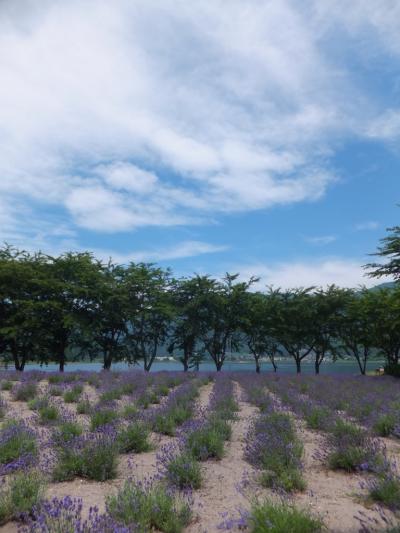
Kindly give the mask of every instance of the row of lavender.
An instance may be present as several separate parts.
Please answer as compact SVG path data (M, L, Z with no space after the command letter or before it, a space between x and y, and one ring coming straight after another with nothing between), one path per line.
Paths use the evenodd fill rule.
M394 510L400 509L400 480L396 462L388 456L384 444L372 433L370 428L365 428L344 417L342 412L337 409L337 402L347 401L340 395L340 389L333 390L329 388L343 382L325 380L325 396L319 388L318 400L304 393L310 391L308 379L295 380L282 378L284 379L264 379L264 386L277 395L290 410L305 421L308 427L313 430L320 430L326 434L326 449L320 452L321 458L329 468L342 470L349 473L354 472L362 472L366 474L364 486L368 489L369 497L378 502ZM336 395L336 409L328 404ZM349 380L349 386L354 385L353 380ZM357 389L353 387L353 394L357 394Z
M44 500L45 486L50 482L71 480L78 476L102 482L117 476L118 454L150 450L153 445L150 438L151 431L174 435L178 427L192 417L199 387L208 381L209 377L166 373L150 375L139 373L106 373L102 376L86 373L45 375L37 372L14 381L17 376L10 373L1 382L2 394L8 396L7 402L2 401L2 414L4 418L0 432L0 461L3 484L0 494L0 519L3 523L11 519L22 519L22 528L31 531L134 531L155 527L163 531L179 529L190 519L190 507L187 501L154 483L139 484L130 479L120 493L107 499L107 513L103 516L93 509L85 524L82 519L81 502L68 498L49 502ZM133 516L132 506L121 508L121 502L133 502L139 511ZM26 416L13 419L11 414L18 411Z
M291 377L286 378L287 384L292 388L331 410L344 413L372 431L377 435L382 436L400 437L400 390L398 380L388 376L378 377L360 377L326 376L322 381L312 376L305 376L299 379Z

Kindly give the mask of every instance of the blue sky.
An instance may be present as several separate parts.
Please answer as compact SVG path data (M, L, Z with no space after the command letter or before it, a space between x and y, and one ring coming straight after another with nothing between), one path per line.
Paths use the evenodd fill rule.
M112 255L117 261L154 261L173 268L179 276L199 272L220 276L227 271L260 276L260 283L287 286L335 283L345 286L375 283L363 277L362 267L388 227L399 223L400 183L400 4L389 0L304 0L206 2L190 0L99 0L94 3L88 0L2 0L0 12L0 239L18 246L56 254L66 250L91 250L104 259Z

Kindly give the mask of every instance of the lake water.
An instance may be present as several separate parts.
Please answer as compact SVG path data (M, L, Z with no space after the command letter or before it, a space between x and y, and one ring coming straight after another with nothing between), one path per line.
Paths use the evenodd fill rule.
M359 374L359 369L356 361L339 361L335 362L326 362L321 365L320 370L320 374ZM76 371L80 370L91 371L99 371L103 368L101 363L76 362L72 363L68 363L65 368L66 371ZM242 363L226 361L222 371L252 372L256 370L254 363L248 362ZM183 369L182 364L175 362L157 362L152 365L152 371L178 371ZM278 362L278 372L283 373L295 373L296 369L294 361L290 360L283 360ZM26 366L26 370L58 371L58 365L52 364L40 367L38 364L30 364ZM112 365L112 370L124 371L137 369L138 370L142 369L142 365L129 365L125 363L116 363ZM302 362L302 373L309 374L314 372L314 364L311 362ZM200 365L200 371L212 372L215 371L215 365L211 362L205 362ZM384 361L370 361L367 366L367 370L372 370L384 365ZM273 369L271 363L263 363L261 367L261 372L272 372Z

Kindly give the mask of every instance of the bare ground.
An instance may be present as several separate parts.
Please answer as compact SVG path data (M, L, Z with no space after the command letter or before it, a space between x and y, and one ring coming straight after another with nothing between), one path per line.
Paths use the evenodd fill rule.
M202 465L203 483L202 488L195 492L194 497L195 505L198 509L197 515L191 525L186 529L184 533L209 533L218 531L218 525L223 522L225 517L238 517L238 509L247 509L250 505L248 500L238 489L242 483L244 474L248 472L251 479L256 474L250 466L243 458L245 439L251 420L257 412L256 408L241 399L240 390L237 384L235 384L236 389L235 394L239 404L238 419L232 424L232 440L226 444L226 453L221 461L207 461Z
M279 399L273 393L269 392L284 411L288 412L293 416L300 439L304 446L304 475L307 485L306 492L294 495L294 502L310 510L313 514L321 517L330 532L339 533L355 533L360 531L363 524L366 529L363 531L383 531L387 529L387 524L396 524L397 520L395 515L388 510L376 504L369 502L366 497L368 491L362 486L368 478L363 474L350 474L338 471L334 471L327 468L324 463L323 456L328 448L326 436L319 432L307 429L304 421L297 418L294 414L281 404Z

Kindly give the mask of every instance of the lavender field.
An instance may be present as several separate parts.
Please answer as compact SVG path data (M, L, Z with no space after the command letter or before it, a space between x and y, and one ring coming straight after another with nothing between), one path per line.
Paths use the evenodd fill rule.
M336 532L399 531L400 479L397 462L400 452L400 392L397 379L386 376L306 376L242 373L124 372L80 372L58 373L31 371L25 373L3 372L0 377L1 398L0 461L0 531L4 532L109 533L162 531L166 533L227 531L272 532Z

